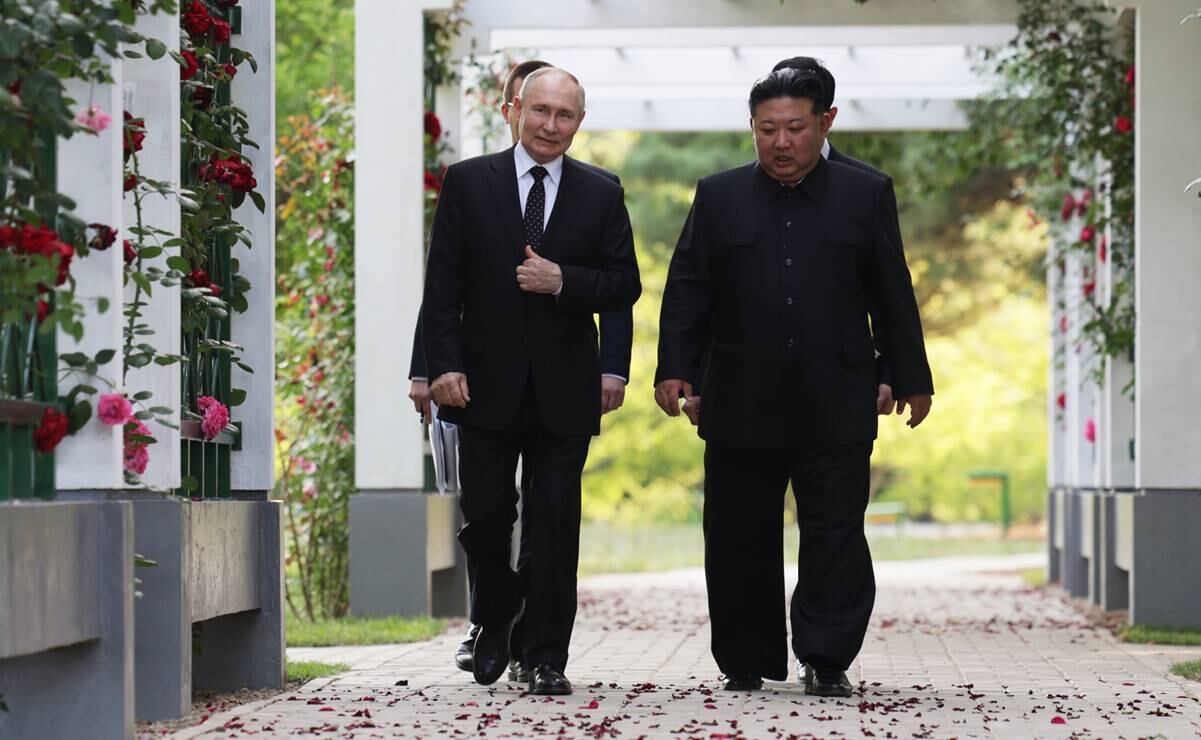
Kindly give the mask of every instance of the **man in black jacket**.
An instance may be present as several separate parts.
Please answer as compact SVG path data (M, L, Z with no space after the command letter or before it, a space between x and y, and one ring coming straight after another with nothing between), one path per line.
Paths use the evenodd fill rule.
M580 514L580 479L590 437L600 431L600 373L594 312L621 311L633 306L641 290L629 220L620 186L564 156L584 115L584 90L572 75L549 67L529 74L511 113L519 117L520 141L510 150L457 163L448 168L435 214L426 274L422 326L427 365L440 418L459 425L463 526L458 537L475 572L471 620L482 627L474 645L473 673L479 684L493 684L509 661L511 629L524 612L522 662L531 667L530 691L540 694L570 693L571 687L564 674L575 613ZM531 485L525 495L531 553L518 575L510 567L510 537L516 516L514 482L518 455L530 469Z
M613 412L623 404L629 377L633 328L632 309L600 314L600 331L601 413ZM409 395L417 411L427 423L431 420L431 399L421 329L420 307L415 328L409 377L411 384ZM511 133L511 143L515 145L519 137L518 116L510 116L514 99L527 76L536 70L552 66L547 61L527 60L516 65L510 70L502 87L502 102L500 112ZM455 665L468 673L473 670L472 653L479 626L471 623L464 638L456 648ZM527 672L516 658L510 666L509 679L523 683L529 680ZM593 170L621 185L617 174L584 162L576 162L582 166ZM528 553L528 538L522 526L519 552L524 556ZM520 622L513 633L514 653L520 655ZM521 490L529 490L528 468L523 466ZM469 588L472 577L469 570Z
M787 629L778 607L783 570L781 497L791 481L801 530L800 577L791 605L792 650L804 664L806 691L819 695L850 696L845 672L861 647L874 601L875 583L862 520L868 497L870 455L877 428L875 346L889 361L896 397L910 409L909 426L917 427L929 412L933 389L912 282L889 209L890 183L878 176L820 156L831 121L820 77L813 72L782 68L756 82L749 98L758 162L702 178L669 269L661 312L656 400L668 415L679 415L679 397L695 395L692 386L707 354L698 433L706 440L704 529L713 654L731 690L758 688L764 678L781 680L787 677Z

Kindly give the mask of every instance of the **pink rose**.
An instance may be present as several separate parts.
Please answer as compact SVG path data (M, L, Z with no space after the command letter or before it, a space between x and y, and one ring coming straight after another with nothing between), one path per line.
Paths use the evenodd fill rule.
M76 119L78 123L96 133L104 131L109 125L112 119L110 115L97 105L89 105L78 113Z
M1090 417L1086 422L1084 428L1084 439L1090 443L1095 443L1096 439L1096 426L1095 421Z
M117 426L127 424L133 415L133 410L129 401L121 394L114 393L101 396L97 409L97 417L103 423L110 426Z
M197 399L197 408L202 412L203 416L201 423L202 432L207 440L215 439L227 425L230 419L228 408L218 400L210 396L203 396Z
M150 430L141 420L133 419L126 426L124 432L123 465L125 470L140 475L144 474L149 461L148 442L130 439L134 436L153 437Z

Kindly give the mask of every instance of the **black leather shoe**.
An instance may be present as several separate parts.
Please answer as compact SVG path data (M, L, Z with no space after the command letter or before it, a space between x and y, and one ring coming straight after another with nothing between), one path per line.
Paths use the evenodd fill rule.
M524 612L524 600L517 612L510 621L496 627L482 626L474 642L473 657L473 675L476 682L482 685L492 685L504 674L510 660L510 639L513 628Z
M531 671L524 667L518 659L512 659L509 664L508 675L508 680L512 682L525 684L529 682Z
M456 650L455 657L455 664L461 670L469 672L473 671L473 656L474 644L480 630L479 626L472 624L465 638L459 644Z
M572 693L572 685L562 672L550 665L544 664L529 671L528 687L530 694L541 695L568 695Z
M839 697L848 698L852 696L852 687L844 671L828 668L816 669L807 662L804 666L803 684L806 694L822 697Z
M760 677L751 675L735 674L725 675L722 688L727 691L753 691L761 689L764 683Z

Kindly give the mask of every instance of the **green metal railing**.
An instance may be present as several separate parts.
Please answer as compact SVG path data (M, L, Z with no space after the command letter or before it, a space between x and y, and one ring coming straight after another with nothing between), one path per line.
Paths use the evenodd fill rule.
M230 342L232 334L231 316L222 318L208 317L200 327L184 327L182 334L181 408L196 412L198 398L209 395L231 408L232 395L230 354L210 348L212 342ZM231 451L238 448L239 436L225 431L210 441L204 438L199 422L184 420L181 424L181 470L184 484L176 493L193 498L218 499L231 497ZM233 295L233 272L231 254L234 239L224 234L210 234L207 240L206 270L211 282L219 286L223 296ZM203 159L192 146L184 145L181 159L181 181L185 186L195 184L197 170ZM214 100L216 106L229 106L231 99L230 85L225 81L216 86ZM232 34L240 34L240 8L219 11L230 22ZM218 51L218 63L231 61L227 46Z
M23 320L0 325L0 501L31 498L50 499L55 496L55 466L53 453L41 453L36 450L34 436L44 413L57 399L57 370L55 332L51 331L39 332L39 322L35 314ZM32 169L35 181L52 191L56 183L56 139L37 141ZM53 200L37 200L34 206L46 224L56 224L57 207ZM7 201L11 196L8 182L0 179L0 196ZM47 292L43 298L53 306L53 292Z

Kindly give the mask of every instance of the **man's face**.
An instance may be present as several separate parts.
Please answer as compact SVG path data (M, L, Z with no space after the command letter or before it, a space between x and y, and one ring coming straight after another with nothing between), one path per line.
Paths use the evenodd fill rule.
M778 181L790 185L796 182L813 169L821 155L821 149L832 121L830 112L813 113L813 100L807 98L780 97L766 100L758 104L751 122L759 162L767 174Z
M523 90L524 98L520 96L515 99L509 114L511 120L515 115L518 121L517 136L526 150L536 162L543 163L550 162L567 151L584 117L584 113L580 108L580 92L575 82L565 74L553 73L537 76L532 84Z
M509 100L501 103L500 111L503 118L510 129L513 144L517 142L519 138L519 121L517 116L512 114L513 102ZM513 81L514 96L520 91L525 77L516 77Z

